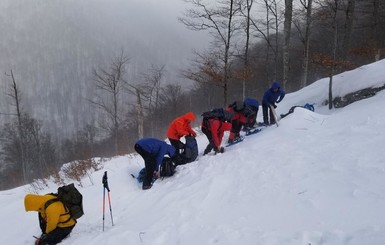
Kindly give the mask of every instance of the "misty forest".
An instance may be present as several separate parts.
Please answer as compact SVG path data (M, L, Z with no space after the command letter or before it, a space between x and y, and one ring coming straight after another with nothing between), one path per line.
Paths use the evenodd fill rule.
M261 101L263 93L274 81L278 81L286 92L294 92L321 78L329 77L331 85L333 75L382 59L385 55L385 1L379 0L174 0L163 3L159 1L87 0L80 1L74 0L49 1L39 0L3 0L0 4L0 93L0 190L7 189L55 175L64 163L74 162L92 166L95 157L105 158L132 152L134 143L142 137L154 137L164 139L169 123L175 118L189 111L194 112L197 119L192 126L199 126L201 112L217 107L224 107L235 101L250 97ZM324 102L332 110L335 100L331 91L325 91L329 96L329 100Z

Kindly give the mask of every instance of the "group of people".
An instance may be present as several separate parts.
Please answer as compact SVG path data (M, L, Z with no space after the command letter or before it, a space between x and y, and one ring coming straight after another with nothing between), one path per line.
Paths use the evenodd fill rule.
M178 165L183 164L183 157L180 156L186 150L186 146L180 139L188 136L195 137L196 133L191 126L191 122L195 121L195 116L193 112L189 112L172 121L167 132L167 136L170 144L166 143L165 141L153 138L145 138L138 140L135 144L135 151L144 158L145 166L145 175L142 186L142 190L151 189L153 181L160 177L160 170L163 159L166 155L174 161ZM209 142L204 151L203 156L214 150L215 154L224 152L224 148L221 146L223 137L226 131L230 131L228 141L229 144L240 139L240 133L241 129L248 130L255 127L259 104L256 99L248 98L243 101L236 101L228 106L223 112L222 117L217 117L203 118L201 129L206 136ZM270 88L265 91L262 101L263 119L265 125L269 125L274 124L276 120L272 111L285 96L285 92L280 87L279 82L274 82Z
M145 176L142 186L143 190L150 189L154 180L160 177L160 168L164 158L166 155L170 158L178 165L187 163L186 156L181 155L186 151L185 143L181 141L181 137L195 137L196 133L191 126L191 122L196 120L193 112L189 112L172 121L167 132L167 136L170 144L166 143L165 141L153 138L144 138L137 141L134 147L136 152L144 158L145 166ZM230 131L228 142L231 143L239 138L241 129L249 129L255 127L259 104L257 100L249 98L242 101L236 101L223 110L223 117L204 118L201 128L209 142L203 153L205 155L214 150L215 154L224 152L224 148L221 146L223 137L225 131ZM36 239L35 245L55 244L60 243L63 239L69 235L76 224L76 220L72 218L68 211L62 202L58 201L48 205L49 200L54 199L54 195L41 195L27 194L24 200L25 211L38 211L39 222L42 233L40 237ZM279 83L274 82L271 87L265 91L262 101L263 119L265 125L274 124L276 120L271 111L284 98L285 93L280 87ZM195 160L197 154L193 155L190 160Z

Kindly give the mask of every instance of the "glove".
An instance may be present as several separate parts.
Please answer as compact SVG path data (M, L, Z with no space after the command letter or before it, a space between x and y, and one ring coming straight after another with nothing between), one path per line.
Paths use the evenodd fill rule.
M39 239L38 237L35 241L35 245L39 245L46 237L46 234L42 234Z
M215 148L214 150L216 155L218 153L223 153L224 152L224 148L222 147L218 147L220 148Z
M154 171L153 175L153 179L155 179L155 180L159 178L160 178L160 171Z

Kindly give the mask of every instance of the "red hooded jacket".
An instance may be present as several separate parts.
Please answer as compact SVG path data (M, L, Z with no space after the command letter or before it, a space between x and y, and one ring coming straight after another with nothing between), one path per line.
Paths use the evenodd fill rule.
M190 135L191 134L195 136L196 132L192 130L190 123L190 122L195 120L195 115L191 112L189 112L184 115L173 120L168 129L167 133L167 137L171 139L180 140L180 138L186 135Z
M222 145L221 144L224 134L225 131L230 131L232 126L232 124L228 122L223 122L217 119L208 119L207 128L211 133L212 135L212 140L216 148L218 148ZM203 124L202 123L202 128L207 126Z

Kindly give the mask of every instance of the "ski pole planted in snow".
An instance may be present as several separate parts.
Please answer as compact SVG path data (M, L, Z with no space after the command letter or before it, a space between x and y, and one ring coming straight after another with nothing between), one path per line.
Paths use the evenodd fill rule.
M277 128L279 126L278 121L278 117L276 113L275 108L271 105L270 104L270 108L273 113L273 114Z
M110 190L108 186L108 182L107 171L105 171L102 179L103 187L103 232L104 230L105 212L105 190L107 189L108 194L108 198L110 213L111 218L112 226L114 225L113 222L112 210L111 203L110 194Z

